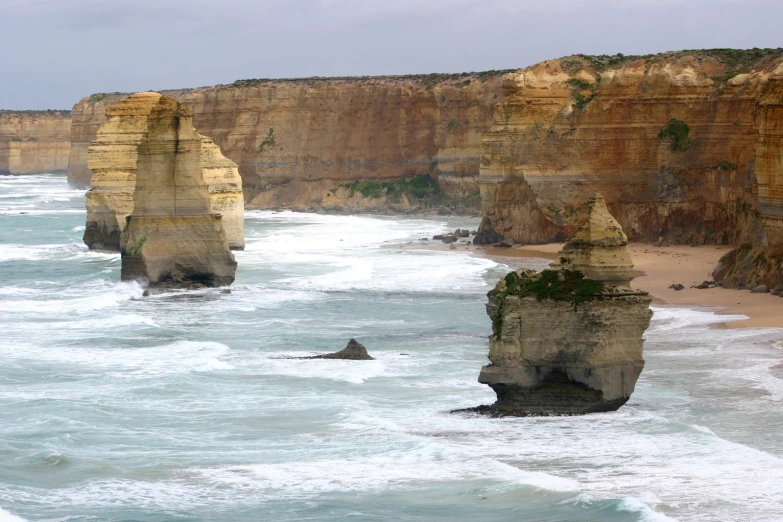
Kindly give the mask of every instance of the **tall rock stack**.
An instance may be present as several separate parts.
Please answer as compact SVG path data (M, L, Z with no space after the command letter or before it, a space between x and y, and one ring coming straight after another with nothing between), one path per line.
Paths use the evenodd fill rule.
M91 189L86 194L87 219L84 240L90 249L107 250L121 250L120 235L134 207L134 193L140 145L149 131L150 114L160 101L161 95L152 91L132 95L106 109L106 121L98 130L96 138L90 145L87 156L87 165L92 172ZM224 157L210 138L201 137L200 162L204 179L209 186L210 212L221 213L231 249L244 249L244 208L242 184L236 164Z
M144 124L146 131L137 146L136 177L133 198L133 209L121 234L122 280L142 279L157 287L219 286L232 284L237 264L230 251L221 215L211 212L210 190L202 172L202 138L192 126L192 114L188 109L173 99L158 95L157 102L152 106ZM150 93L143 93L146 99Z
M497 402L489 408L493 413L501 415L532 415L577 414L616 410L629 399L644 365L643 336L652 316L649 306L651 300L645 292L633 291L627 286L632 277L632 265L626 249L626 237L616 220L610 215L602 197L590 199L588 220L562 250L552 268L541 273L523 269L508 274L488 295L487 311L493 321L493 334L490 338L489 364L482 369L478 381L492 387L497 395Z

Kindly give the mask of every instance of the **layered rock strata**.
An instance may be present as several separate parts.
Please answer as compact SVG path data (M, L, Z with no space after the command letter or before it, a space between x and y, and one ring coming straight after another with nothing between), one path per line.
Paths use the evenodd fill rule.
M757 212L754 220L745 231L738 248L727 254L720 262L712 276L726 287L752 288L762 284L772 288L783 284L783 65L780 65L768 79L758 110L759 131L755 151L755 180L754 193Z
M507 76L503 84L505 96L496 108L491 129L484 138L480 177L483 219L479 241L486 235L488 241L503 237L510 242L539 243L562 240L571 236L585 218L588 195L602 191L611 210L632 241L666 240L682 243L734 243L753 216L753 189L758 121L753 118L773 71L781 62L782 50L718 51L688 51L641 57L591 57L582 55L544 62Z
M131 97L124 108L133 112L138 111L136 104L150 108L148 114L138 119L145 131L135 146L135 180L132 212L127 218L120 240L122 259L121 276L123 280L143 280L153 287L224 286L233 282L237 264L229 249L221 215L211 212L210 191L202 171L203 139L193 127L191 112L175 100L153 93L140 93Z
M648 294L628 289L632 267L625 247L627 239L617 223L609 214L602 197L591 200L588 221L559 254L559 263L540 274L524 269L508 274L489 295L488 313L493 320L493 334L490 338L489 364L482 369L478 381L492 387L497 395L497 402L488 408L491 413L501 415L539 415L580 414L616 410L629 399L644 365L643 352L643 335L652 316Z
M136 93L105 109L106 121L100 128L89 148L87 163L92 173L92 189L88 191L86 200L87 218L84 241L92 249L121 250L120 237L127 218L133 210L140 146L149 133L150 114L160 103L161 95L156 93ZM199 163L204 181L209 186L209 212L222 214L224 226L231 248L241 250L244 246L244 204L241 181L236 164L224 157L211 139L201 136Z
M0 111L0 174L9 174L16 175L65 172L67 170L70 147L70 136L71 116L70 111Z
M477 205L479 162L482 135L489 129L495 104L501 99L501 71L475 74L285 80L247 80L224 86L163 92L191 109L198 131L213 138L226 156L238 164L248 208L315 207L358 209L382 209L396 204L401 210L425 207L430 198L386 198L381 190L352 191L346 185L366 181L382 183L429 175L456 206L464 197L470 200L464 204ZM86 186L90 180L86 150L103 122L105 109L127 96L123 94L90 96L74 105L69 180L72 185Z

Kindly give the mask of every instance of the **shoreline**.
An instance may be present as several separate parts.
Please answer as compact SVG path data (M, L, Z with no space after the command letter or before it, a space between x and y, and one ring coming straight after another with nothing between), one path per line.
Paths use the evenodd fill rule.
M737 328L760 327L783 328L783 298L769 294L753 294L748 290L718 288L698 289L692 287L712 278L711 273L721 257L734 247L721 245L708 245L693 247L680 245L664 247L643 243L629 243L628 250L635 268L640 273L631 283L632 288L647 291L653 298L653 304L709 309L719 315L745 315L748 319L727 321L713 326L720 328ZM513 260L523 258L555 259L564 243L537 245L518 245L505 248L458 243L456 249L451 249L448 244L419 244L419 248L438 251L467 252L514 266ZM676 282L685 286L684 290L676 291L668 287Z

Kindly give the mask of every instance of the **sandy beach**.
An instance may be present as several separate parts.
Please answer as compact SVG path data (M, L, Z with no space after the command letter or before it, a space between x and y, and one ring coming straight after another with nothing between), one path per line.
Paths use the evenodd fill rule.
M655 303L662 304L704 307L718 310L719 314L734 315L745 315L749 319L724 323L722 327L734 328L747 327L774 327L783 328L783 298L768 294L753 294L748 290L737 290L720 288L698 289L692 287L712 278L711 273L720 258L733 247L709 245L697 247L681 246L657 247L650 244L636 243L629 245L629 253L640 275L632 281L632 286L650 293ZM554 259L564 244L558 243L542 245L516 246L505 248L474 246L462 243L457 246L457 250L470 250L476 255L495 258L513 266L513 258L537 258ZM440 250L451 250L448 245L434 243L425 247ZM679 283L685 286L684 290L676 291L668 287L674 283Z

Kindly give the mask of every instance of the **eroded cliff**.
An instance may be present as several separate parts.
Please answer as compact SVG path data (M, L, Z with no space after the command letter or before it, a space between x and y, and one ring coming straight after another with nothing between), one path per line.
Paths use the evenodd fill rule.
M0 111L0 174L10 174L17 175L67 171L68 163L70 147L70 137L71 115L70 111Z
M177 91L162 91L193 110L195 126L218 144L225 155L238 164L249 208L307 207L320 206L354 209L382 208L392 203L403 209L426 205L413 196L386 198L381 184L430 175L451 205L478 203L478 177L482 135L489 129L495 104L502 98L501 79L503 71L476 74L286 80L247 80L224 86ZM121 94L89 96L74 106L69 176L69 183L86 187L91 177L86 162L88 144L94 139L107 108L126 96ZM350 186L358 181L379 184L351 192Z
M632 240L667 240L686 243L734 243L753 215L755 147L758 135L757 104L764 95L771 73L781 62L783 50L715 51L687 51L642 57L603 57L577 56L547 61L507 76L503 84L506 94L495 110L492 127L484 139L480 178L484 236L491 242L497 233L514 242L537 243L561 240L572 235L585 215L587 198L597 190L603 193L612 212Z

